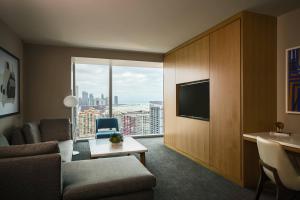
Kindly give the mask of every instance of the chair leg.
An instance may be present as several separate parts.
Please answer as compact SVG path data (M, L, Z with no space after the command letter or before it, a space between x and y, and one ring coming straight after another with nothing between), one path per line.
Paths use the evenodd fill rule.
M267 179L268 179L261 166L260 167L260 176L256 191L256 193L255 200L259 200L259 198L261 194L265 183Z

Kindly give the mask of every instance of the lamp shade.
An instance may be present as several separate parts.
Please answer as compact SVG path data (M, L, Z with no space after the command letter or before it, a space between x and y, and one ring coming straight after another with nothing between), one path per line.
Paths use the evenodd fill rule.
M77 106L79 102L78 101L77 97L70 95L68 96L66 96L63 101L64 105L67 107L73 107Z

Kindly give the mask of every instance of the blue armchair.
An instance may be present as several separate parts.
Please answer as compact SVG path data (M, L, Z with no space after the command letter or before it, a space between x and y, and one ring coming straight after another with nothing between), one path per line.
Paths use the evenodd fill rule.
M119 132L118 122L116 118L98 118L100 119L96 119L96 137L97 139L104 138L108 138L114 133ZM108 130L100 130L102 129L110 129ZM116 130L113 130L114 129Z

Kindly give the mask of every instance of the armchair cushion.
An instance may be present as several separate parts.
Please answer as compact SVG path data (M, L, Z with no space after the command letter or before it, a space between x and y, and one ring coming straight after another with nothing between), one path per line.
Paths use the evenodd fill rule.
M144 191L147 190L152 190L156 183L155 177L133 156L123 156L125 157L104 158L92 160L87 160L75 161L67 163L63 163L62 168L64 193L62 198L65 200L97 199L101 199L110 196L115 196Z
M40 128L42 141L62 141L69 140L71 139L70 134L70 123L68 119L44 119L40 121Z
M4 158L23 157L28 156L32 156L44 154L48 154L59 153L59 150L58 143L53 141L52 142L48 142L32 144L19 145L15 145L3 147L0 147L0 159Z
M9 146L9 144L6 138L3 134L0 134L0 147L4 147Z
M39 127L37 123L30 122L32 123L28 123L24 124L23 129L23 131L26 143L28 144L37 143L41 142L41 137Z
M111 135L115 133L120 133L118 131L112 130L100 130L96 133L96 137L97 139L106 138L110 138Z

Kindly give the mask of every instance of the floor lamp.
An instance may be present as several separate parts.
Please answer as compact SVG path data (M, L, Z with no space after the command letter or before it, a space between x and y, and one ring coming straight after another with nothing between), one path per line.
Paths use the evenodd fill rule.
M76 125L76 123L74 123L74 109L79 103L78 98L75 96L69 95L64 98L63 103L67 108L71 108L71 114L72 118L71 125L71 133L73 141L75 140L74 131L74 129ZM79 153L79 151L73 151L73 155L78 155Z

